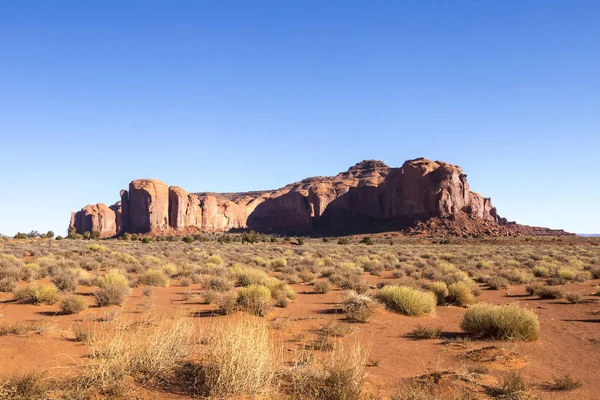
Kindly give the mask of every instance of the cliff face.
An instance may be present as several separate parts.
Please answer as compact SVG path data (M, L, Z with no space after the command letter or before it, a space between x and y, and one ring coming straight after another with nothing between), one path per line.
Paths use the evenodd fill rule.
M334 177L314 177L271 191L240 193L188 193L184 189L151 179L136 180L130 183L129 191L121 190L121 201L110 207L103 204L89 205L72 215L70 227L80 233L95 230L105 237L114 236L124 232L157 234L174 233L221 232L238 229L308 234L320 232L343 233L355 233L389 229L406 229L416 222L436 218L451 218L462 216L495 224L505 224L505 220L499 218L489 199L470 191L466 176L460 167L442 162L419 158L407 161L401 168L391 168L380 161L370 160L361 162Z

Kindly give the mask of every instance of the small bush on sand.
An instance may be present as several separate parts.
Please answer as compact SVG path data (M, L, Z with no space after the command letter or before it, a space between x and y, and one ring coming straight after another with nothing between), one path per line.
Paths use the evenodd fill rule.
M17 375L15 374L8 378L4 379L0 378L0 398L10 400L34 400L46 398L46 394L49 388L42 374L38 372L29 372L22 375Z
M224 315L228 315L234 311L236 306L237 300L236 296L232 293L220 293L215 296L213 301L219 312Z
M267 274L263 270L252 268L233 268L232 271L237 279L237 284L240 286L249 286L255 284L261 284L265 282L267 278Z
M492 389L492 391L495 398L501 398L511 400L519 400L528 398L529 389L529 385L521 375L519 372L510 372L502 378L499 386Z
M78 276L74 271L70 270L62 270L57 273L51 278L51 282L61 291L66 292L74 292L77 288L77 280Z
M429 325L425 326L417 325L417 327L410 332L408 336L414 339L436 339L440 338L441 334L441 328Z
M112 270L104 276L98 279L98 285L101 289L95 293L96 300L99 306L118 305L122 305L130 291L129 287L129 283L126 277L118 270Z
M238 302L243 308L257 316L265 316L270 309L271 292L267 287L259 285L252 285L239 289L238 296Z
M57 301L58 293L58 289L52 284L41 284L33 283L25 287L15 289L13 292L16 300L25 303L36 304L34 305L45 304L49 305L53 304Z
M159 287L168 287L170 283L169 277L160 269L150 268L143 273L140 277L140 282L147 285L152 286Z
M445 300L445 299L448 295L448 288L445 282L440 281L436 281L426 285L426 289L432 292L436 295L437 303L439 304L443 304Z
M585 298L583 294L578 292L568 292L570 293L566 293L565 297L569 303L577 304L579 303L583 303L585 302Z
M388 285L383 287L379 293L379 297L387 306L396 311L406 315L414 316L418 316L435 311L436 303L436 299L434 294L430 292L424 292L403 286Z
M315 281L314 288L315 293L320 294L325 294L329 292L331 288L331 286L329 282L325 280L321 280L316 282Z
M275 372L275 352L269 336L267 324L254 318L248 317L240 317L214 326L209 333L207 342L208 353L202 367L204 384L208 395L220 398L234 396L268 395Z
M498 306L487 304L477 304L466 310L461 326L464 331L477 336L497 338L507 340L522 340L533 341L537 339L539 335L539 323L537 315L532 311L520 307L516 305L506 305Z
M534 285L533 287L527 287L526 290L530 293L543 299L559 299L564 298L565 294L563 289L561 287L557 286Z
M64 298L59 306L64 314L77 314L82 311L87 307L83 298L83 297L75 295L71 295Z
M448 293L447 299L449 302L458 306L466 306L475 303L475 297L472 292L471 288L469 284L461 281L453 284L448 287Z
M509 287L509 281L502 277L496 276L488 279L486 283L488 284L489 289L494 290L508 289Z
M233 282L225 277L217 276L207 276L202 282L203 288L206 290L211 290L219 292L227 292L232 290L234 286Z
M368 321L377 308L378 305L376 301L369 296L351 291L345 293L343 301L343 308L348 319L355 321L364 323Z
M549 385L549 390L560 391L571 391L579 388L583 386L581 382L574 379L568 374L561 377L555 377L553 383Z

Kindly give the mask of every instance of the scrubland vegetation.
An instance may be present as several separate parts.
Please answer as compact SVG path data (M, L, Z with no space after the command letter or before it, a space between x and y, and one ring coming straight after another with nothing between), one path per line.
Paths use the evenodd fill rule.
M597 301L598 289L564 288L569 285L597 285L600 274L600 246L592 240L563 244L552 238L534 240L508 239L504 241L393 239L382 237L298 240L251 234L136 240L68 240L30 239L0 241L0 300L11 307L43 309L42 317L61 326L61 335L86 348L87 355L56 369L34 370L0 377L0 398L130 398L155 391L190 397L249 397L307 399L417 399L442 398L447 391L453 396L524 398L537 388L515 371L500 376L481 366L467 365L453 373L451 389L435 386L451 378L417 376L402 382L402 353L383 360L399 375L381 390L364 384L383 367L372 357L379 345L374 338L378 328L392 321L400 331L385 339L390 347L396 341L436 342L438 346L451 346L460 340L482 348L492 343L535 346L545 327L531 301L559 302L562 307L584 307ZM13 321L0 315L0 337L21 337L51 329L24 321ZM581 390L582 382L569 376L546 386L550 391ZM307 304L327 306L320 316L295 314L294 310L308 310ZM498 382L490 387L478 382L478 376L489 375ZM440 328L446 310L452 310L453 323ZM165 303L163 297L169 295L175 299ZM164 309L159 311L155 302L162 302ZM494 305L483 298L499 299ZM289 328L295 324L308 328ZM70 323L60 325L65 317Z

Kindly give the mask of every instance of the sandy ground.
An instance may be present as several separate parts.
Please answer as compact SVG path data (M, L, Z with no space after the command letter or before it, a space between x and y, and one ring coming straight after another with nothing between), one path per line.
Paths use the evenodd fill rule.
M267 317L286 358L291 358L317 338L317 329L332 320L354 327L352 332L341 340L348 342L358 340L371 347L366 388L387 397L403 379L437 371L449 371L461 368L467 361L484 365L489 369L488 383L492 386L506 371L517 370L534 386L534 393L543 399L598 399L600 395L600 382L597 377L600 355L600 298L591 295L599 280L565 285L565 291L578 291L585 294L587 302L583 304L569 304L564 300L542 300L526 295L524 286L512 286L508 294L506 290L493 291L483 289L477 301L501 304L516 302L535 311L540 319L541 337L533 343L456 340L464 337L459 327L465 309L452 306L439 306L434 315L422 317L409 317L381 309L367 324L349 323L339 309L342 292L336 288L327 294L313 294L311 285L299 284L293 286L298 296L286 309L274 308ZM50 375L66 374L85 359L87 352L86 346L74 340L72 329L76 324L85 324L101 329L103 325L96 320L117 307L94 307L93 288L79 287L76 293L85 295L90 307L79 315L60 315L58 305L44 306L25 305L12 302L12 294L0 293L0 323L13 323L18 321L39 326L42 333L31 332L21 336L10 335L0 336L0 375L36 370L47 370ZM198 284L183 288L175 280L169 288L154 288L152 309L155 314L181 312L197 320L200 326L215 318L228 318L212 315L213 307L196 300L184 301L185 292L199 292ZM583 387L572 392L554 392L544 389L543 385L567 373L583 383ZM134 289L121 311L121 318L136 318L142 314L144 298L141 288ZM442 339L414 340L405 336L419 324L439 326L442 330ZM162 398L182 398L177 396L149 392L147 397ZM367 276L372 285L387 278Z

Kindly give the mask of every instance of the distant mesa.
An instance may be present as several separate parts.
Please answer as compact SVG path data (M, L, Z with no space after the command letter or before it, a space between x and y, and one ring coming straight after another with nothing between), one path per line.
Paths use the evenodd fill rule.
M188 192L181 188L153 179L132 180L128 190L121 190L120 201L111 206L103 204L89 205L71 215L70 228L79 233L98 231L101 237L114 237L126 232L153 235L163 235L246 230L277 233L311 235L332 235L394 231L400 231L412 235L472 235L510 236L519 235L565 235L565 231L523 226L499 217L490 199L471 191L461 167L442 162L419 158L405 162L401 168L393 168L378 160L362 161L333 177L311 177L276 190L235 193Z

